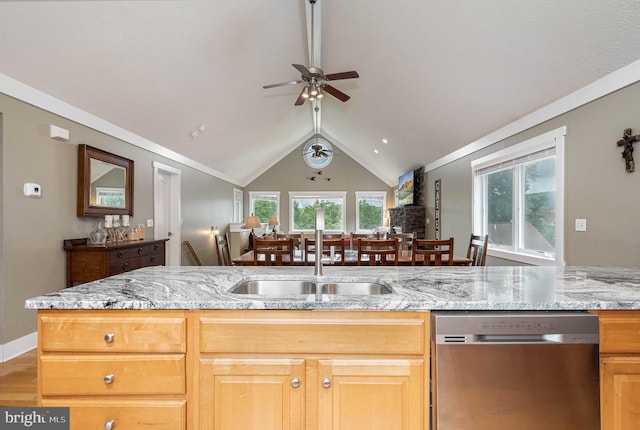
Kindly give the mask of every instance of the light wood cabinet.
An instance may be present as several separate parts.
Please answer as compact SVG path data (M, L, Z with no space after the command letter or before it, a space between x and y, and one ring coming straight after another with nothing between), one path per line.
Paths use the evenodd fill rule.
M389 430L423 430L428 427L428 404L429 322L428 313L372 311L292 311L230 310L226 311L100 310L39 310L38 398L41 406L70 406L71 430L114 428L193 430L368 430L374 428Z
M323 311L306 312L284 311L209 311L200 317L200 380L199 430L216 430L287 429L328 430L350 429L421 430L428 426L428 366L428 313L353 312Z
M187 429L187 322L183 311L70 311L40 310L39 315L38 396L42 406L70 406L70 429L77 430L110 428L163 429Z
M635 430L639 428L640 418L640 311L608 311L599 313L600 327L600 365L601 387L601 430Z

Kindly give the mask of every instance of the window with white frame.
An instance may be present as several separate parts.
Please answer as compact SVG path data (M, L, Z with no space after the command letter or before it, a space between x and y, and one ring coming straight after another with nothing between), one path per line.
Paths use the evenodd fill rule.
M125 207L125 188L107 187L96 187L96 205L99 206L121 208Z
M310 231L315 230L315 209L322 206L325 210L325 231L330 232L343 232L345 227L346 213L346 192L289 192L290 223L290 230L295 232L302 231Z
M262 224L268 224L271 217L276 216L279 220L280 196L280 192L271 192L249 191L250 199L250 212L257 217Z
M472 162L474 189L473 193L474 227L474 234L489 234L489 255L530 264L563 264L564 176L564 137L566 133L566 127L562 127L492 154Z
M364 192L356 191L356 232L361 233L366 233L371 232L384 225L384 218L386 198L386 192L382 191L370 191Z

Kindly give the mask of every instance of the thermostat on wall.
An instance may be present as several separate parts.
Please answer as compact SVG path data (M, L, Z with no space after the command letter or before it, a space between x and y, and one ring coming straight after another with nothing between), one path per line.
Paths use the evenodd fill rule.
M24 186L24 194L25 196L34 197L40 197L41 195L41 187L39 184L33 183L25 183Z

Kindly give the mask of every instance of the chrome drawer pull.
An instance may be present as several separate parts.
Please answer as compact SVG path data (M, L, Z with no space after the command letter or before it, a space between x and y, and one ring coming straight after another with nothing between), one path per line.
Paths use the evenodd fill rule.
M113 374L107 374L109 375L105 375L103 379L105 384L111 384L113 382L114 376Z
M104 335L104 341L107 343L112 343L114 338L114 334L112 333L108 333Z
M113 429L115 424L113 419L109 421L105 422L104 427L105 430L111 430Z
M299 378L295 377L297 378L293 378L293 380L291 382L292 387L294 388L298 388L300 386L300 382Z
M331 386L331 382L329 378L324 378L322 382L322 386L325 388L330 388Z

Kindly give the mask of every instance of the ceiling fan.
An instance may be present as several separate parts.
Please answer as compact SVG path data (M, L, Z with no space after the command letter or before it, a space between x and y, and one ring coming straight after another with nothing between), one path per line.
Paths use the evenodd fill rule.
M357 71L350 71L337 73L327 74L319 67L309 67L299 64L291 64L301 73L301 78L297 80L265 85L264 84L263 89L267 89L282 86L299 84L304 82L305 84L294 104L297 106L303 105L308 98L311 101L322 98L324 91L345 103L351 97L332 86L328 82L337 80L359 78ZM313 55L314 49L314 42L313 38L314 32L313 28L314 24L314 7L317 0L309 0L311 7L311 65L315 64Z
M297 106L302 105L308 99L312 101L323 97L323 91L335 97L340 101L345 102L351 97L339 90L327 82L344 79L359 78L357 71L350 71L325 75L322 69L313 67L308 67L298 64L292 64L301 74L301 79L297 80L273 84L262 86L265 89L281 86L290 85L306 82L294 104Z

